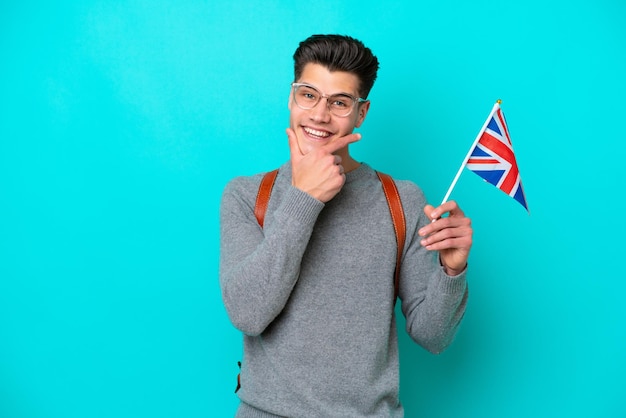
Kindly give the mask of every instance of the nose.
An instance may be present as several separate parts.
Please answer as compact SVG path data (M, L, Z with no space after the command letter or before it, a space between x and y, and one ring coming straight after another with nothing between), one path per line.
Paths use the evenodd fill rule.
M323 96L322 97L319 102L309 111L311 119L317 122L330 122L330 112L328 98L329 97Z

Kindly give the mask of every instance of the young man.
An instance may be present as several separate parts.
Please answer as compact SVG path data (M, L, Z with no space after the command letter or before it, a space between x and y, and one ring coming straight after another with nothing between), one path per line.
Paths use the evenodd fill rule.
M362 137L352 131L363 123L371 103L366 99L376 77L379 61L360 41L345 36L315 35L301 42L295 53L295 78L289 98L290 124L287 133L291 159L281 166L272 191L263 228L254 216L255 201L263 174L232 179L222 196L220 281L224 305L233 324L244 333L244 352L240 380L238 417L403 417L403 409L399 400L399 368L394 289L397 246L389 207L375 170L351 157L348 146ZM453 200L435 208L427 204L420 188L408 181L396 181L406 218L406 241L401 261L398 293L408 332L417 343L433 353L439 353L451 343L463 315L467 301L466 266L473 235L469 220Z

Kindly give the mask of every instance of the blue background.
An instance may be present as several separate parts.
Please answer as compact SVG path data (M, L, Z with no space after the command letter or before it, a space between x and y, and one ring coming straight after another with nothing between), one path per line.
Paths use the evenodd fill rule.
M314 33L343 33L362 39L379 56L381 67L361 142L352 147L353 156L381 170L420 184L433 204L439 203L495 100L502 99L531 212L465 169L452 195L474 221L475 241L470 261L470 305L455 343L439 357L427 353L401 332L401 395L409 417L625 417L626 329L624 259L623 183L626 52L626 3L617 0L433 1L380 2L376 1L102 1L67 2L1 2L0 23L0 416L10 418L188 417L233 416L237 403L234 389L242 338L229 322L222 305L218 283L218 211L222 188L231 177L276 168L289 157L285 133L292 55L299 41Z

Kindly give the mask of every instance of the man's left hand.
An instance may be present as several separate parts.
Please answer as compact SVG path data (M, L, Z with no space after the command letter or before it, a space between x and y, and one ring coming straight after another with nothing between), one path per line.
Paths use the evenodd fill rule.
M471 220L465 216L463 212L455 201L449 201L436 208L431 205L425 205L424 212L429 219L431 219L431 223L421 228L418 232L420 236L424 237L421 243L426 249L439 251L441 262L447 274L451 276L460 274L466 267L472 242L473 231L471 225ZM446 213L450 214L446 217L441 217Z

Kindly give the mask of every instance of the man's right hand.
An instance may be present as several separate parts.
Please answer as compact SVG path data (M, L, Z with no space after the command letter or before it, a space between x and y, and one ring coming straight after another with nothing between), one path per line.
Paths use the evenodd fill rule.
M290 127L286 131L288 137L292 167L292 185L324 203L330 201L341 189L346 181L341 157L333 153L362 138L360 134L349 134L338 138L329 143L303 154L299 146L295 132Z

